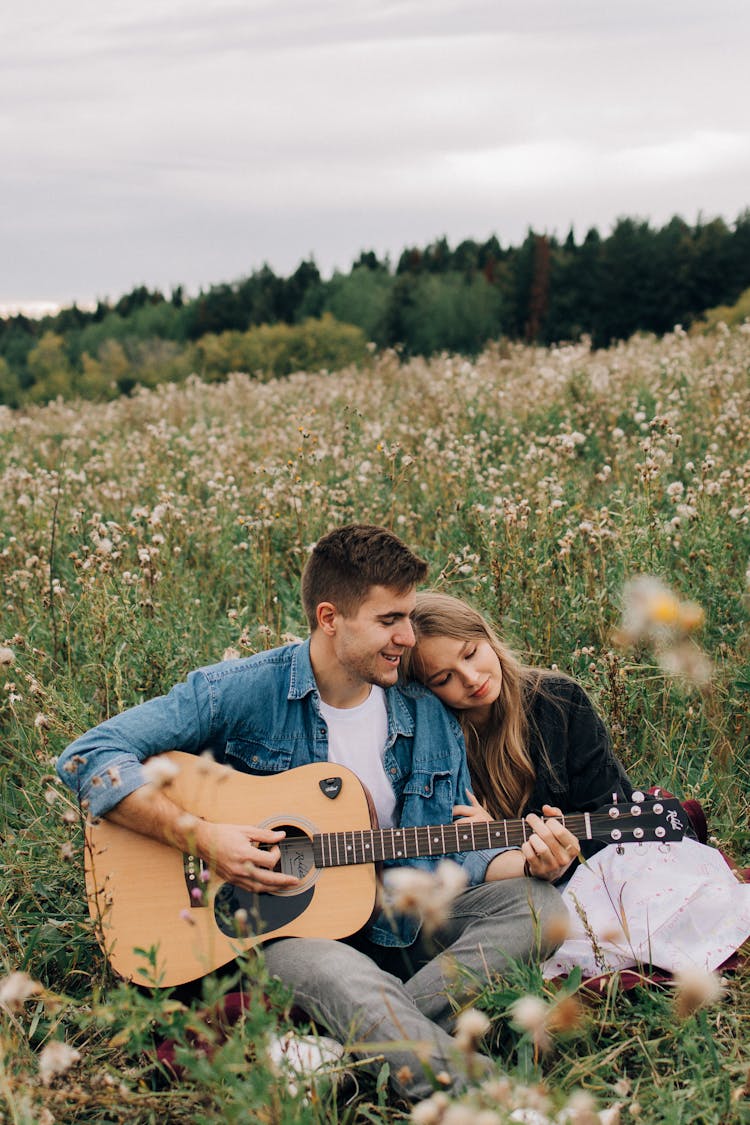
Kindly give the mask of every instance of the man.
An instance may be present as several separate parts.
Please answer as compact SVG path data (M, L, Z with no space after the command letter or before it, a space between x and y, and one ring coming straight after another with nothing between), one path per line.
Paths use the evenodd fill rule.
M433 695L418 685L397 686L400 655L415 644L411 621L417 583L425 578L427 565L385 528L353 524L328 533L315 545L302 577L302 600L312 635L307 641L195 671L171 692L102 723L69 746L58 761L59 774L87 804L89 812L208 859L220 878L250 892L281 891L297 881L278 869L280 833L255 826L198 821L187 827L184 813L165 793L144 789L143 761L169 749L212 753L217 760L257 775L274 774L309 762L330 760L352 768L371 792L381 827L451 823L453 806L463 801L470 782L459 726ZM283 937L265 945L266 966L293 990L295 1002L337 1038L385 1051L395 1092L412 1101L428 1096L433 1089L420 1059L426 1043L430 1069L462 1082L450 1031L453 1011L490 972L502 971L510 960L553 950L537 923L559 920L564 911L559 894L546 883L525 879L485 882L494 852L471 852L453 856L465 872L469 887L455 899L448 921L435 933L428 953L416 919L381 915L352 941ZM415 866L434 868L438 857L410 861Z

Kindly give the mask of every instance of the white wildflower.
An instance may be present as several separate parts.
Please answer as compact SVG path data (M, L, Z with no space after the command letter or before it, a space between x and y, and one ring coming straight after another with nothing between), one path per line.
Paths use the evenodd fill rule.
M686 640L669 648L659 654L658 659L659 666L668 674L690 686L699 688L707 686L713 678L713 666L711 660L701 648L689 640Z
M572 1094L567 1105L558 1118L561 1124L570 1125L599 1125L600 1119L595 1107L595 1102L592 1096L586 1091L580 1090Z
M547 1028L547 1022L550 1012L550 1007L541 997L526 995L516 1000L511 1006L512 1020L517 1027L530 1034L535 1044L543 1050L549 1046L550 1040Z
M454 1034L455 1041L459 1049L465 1052L474 1050L491 1026L490 1021L484 1013L476 1009L472 1008L463 1011L457 1016Z
M701 1008L717 1003L723 996L725 989L725 982L717 973L696 967L676 970L674 974L675 1002L676 1015L680 1018L686 1018Z
M415 1105L411 1111L411 1121L418 1125L439 1125L443 1120L443 1116L449 1104L449 1100L444 1092L437 1092L427 1099Z
M49 1085L53 1078L64 1074L82 1058L80 1052L63 1041L53 1040L44 1047L39 1056L38 1064L41 1079L44 1085Z
M0 1006L9 1011L17 1011L21 1009L26 1000L42 991L42 986L24 972L14 971L0 981Z
M155 788L162 788L171 782L180 773L180 767L172 760L162 755L156 755L145 762L142 768L148 782Z
M442 1125L476 1125L476 1110L470 1106L458 1103L454 1103L447 1108L442 1118Z
M448 920L453 901L466 887L467 877L462 868L452 860L441 860L434 872L415 867L399 867L387 871L385 875L385 905L397 912L421 918L425 933L429 935L434 932Z

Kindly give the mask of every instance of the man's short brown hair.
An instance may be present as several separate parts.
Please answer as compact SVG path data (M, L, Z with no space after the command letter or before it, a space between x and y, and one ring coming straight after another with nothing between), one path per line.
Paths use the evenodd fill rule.
M302 576L302 602L311 630L317 627L317 606L323 602L330 602L346 617L354 617L373 586L383 586L403 594L425 578L428 564L416 555L396 536L385 528L373 525L350 524L333 530L321 538L313 549Z

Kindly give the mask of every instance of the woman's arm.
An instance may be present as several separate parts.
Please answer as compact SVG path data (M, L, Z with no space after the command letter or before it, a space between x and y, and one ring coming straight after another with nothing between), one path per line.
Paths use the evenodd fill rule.
M560 878L580 853L579 842L558 818L562 816L561 810L545 804L542 809L543 817L530 814L525 820L533 832L520 848L507 849L490 861L485 876L485 882L525 876L553 882ZM468 793L469 804L455 806L453 812L459 823L469 821L488 821L492 819L473 794Z

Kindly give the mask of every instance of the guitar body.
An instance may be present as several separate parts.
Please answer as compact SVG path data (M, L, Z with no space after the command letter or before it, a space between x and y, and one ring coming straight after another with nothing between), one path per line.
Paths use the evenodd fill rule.
M125 979L153 987L169 987L205 976L263 941L284 936L341 938L355 933L369 921L376 907L376 863L317 869L310 844L312 834L336 830L342 825L369 830L375 823L367 792L352 771L332 763L314 763L274 776L249 776L205 759L175 751L163 756L179 767L179 772L164 790L184 810L206 820L286 830L281 868L301 878L301 884L290 892L253 895L211 878L197 857L186 857L176 849L103 819L86 829L85 869L88 904L103 949L114 971Z

